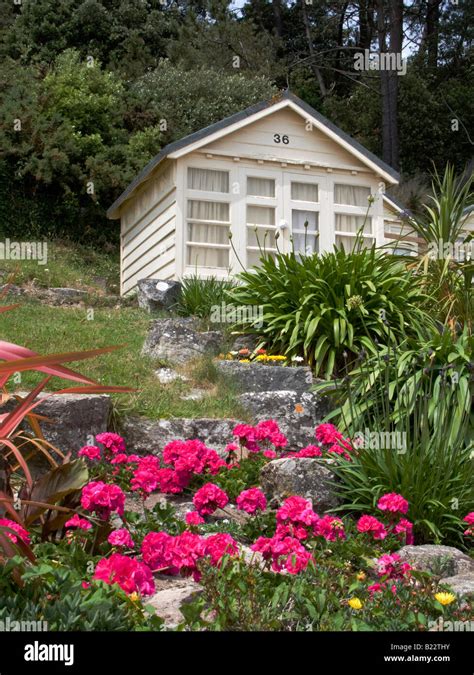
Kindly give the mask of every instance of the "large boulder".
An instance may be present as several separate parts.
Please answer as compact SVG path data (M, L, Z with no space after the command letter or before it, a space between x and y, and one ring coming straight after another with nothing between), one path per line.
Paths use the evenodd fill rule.
M474 596L474 571L472 571L450 577L443 578L441 582L449 586L456 595L461 598L464 598L468 596Z
M474 560L464 553L455 547L440 545L411 545L402 547L398 552L401 558L418 570L422 571L426 571L443 578L443 583L445 577L453 577L457 575L462 575L470 573L474 573Z
M338 505L338 500L334 490L335 476L324 462L313 458L282 458L270 462L263 467L260 476L261 487L270 501L272 505L280 504L289 496L297 495L310 499L316 512L321 513L332 509Z
M233 429L239 421L231 419L199 418L181 418L154 420L154 421L136 417L129 417L124 420L121 432L125 439L128 451L139 454L146 454L151 453L160 454L166 444L176 439L197 439L202 441L210 447L218 450L223 448L233 440Z
M39 297L44 299L51 304L58 305L63 305L76 304L86 299L88 294L87 291L79 289L64 287L59 287L57 288L51 288L41 292L39 292Z
M137 297L139 306L149 312L159 310L169 310L175 305L179 298L181 291L181 283L176 281L168 280L165 281L161 280L148 278L137 281L138 291Z
M147 599L147 604L153 606L157 615L163 619L166 628L173 628L184 622L184 617L181 611L183 605L193 600L196 596L202 592L202 587L191 579L184 579L162 575L157 575L155 581L157 591L151 598Z
M196 319L188 317L189 318L175 318L159 319L152 321L150 329L142 350L142 355L168 362L169 364L181 365L203 355L214 355L219 353L223 338L219 331L199 332Z
M237 398L241 407L257 422L270 419L276 420L282 433L288 438L290 448L298 449L315 442L314 433L315 428L323 419L330 409L326 399L315 393L285 390L281 391L267 391L253 392L241 394ZM267 370L274 370L270 366Z
M288 390L299 392L308 392L313 384L313 377L309 367L289 367L274 365L265 365L257 363L242 363L238 361L230 361L222 360L217 362L218 369L232 380L242 392L264 392Z

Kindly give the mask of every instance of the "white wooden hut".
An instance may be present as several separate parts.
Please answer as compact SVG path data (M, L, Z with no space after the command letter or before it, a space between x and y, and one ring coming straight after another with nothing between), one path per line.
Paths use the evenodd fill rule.
M357 233L363 226L363 240L368 244L385 245L389 240L384 231L399 226L400 207L385 197L385 190L399 182L398 173L304 102L288 91L269 101L260 103L166 146L143 170L108 210L108 218L121 220L121 293L133 292L139 279L152 278L164 280L179 279L190 274L228 278L258 263L261 245L269 254L292 249L319 252L332 249L335 242L351 249Z

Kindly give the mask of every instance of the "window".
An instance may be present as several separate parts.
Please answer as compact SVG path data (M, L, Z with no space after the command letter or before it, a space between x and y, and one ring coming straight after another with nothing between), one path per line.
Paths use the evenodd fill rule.
M372 218L360 215L352 215L335 213L335 242L337 246L342 245L346 251L353 251L357 235L359 235L360 245L364 247L371 247L374 242Z
M363 186L357 186L342 184L334 184L334 202L338 204L368 208L369 204L368 199L371 193L370 188Z
M247 264L251 267L258 263L261 254L259 249L263 249L268 253L276 253L276 242L275 235L276 231L275 220L275 208L265 206L247 205L246 217L247 235Z
M318 184L295 182L291 182L291 199L297 201L301 201L317 203L319 201L318 188Z
M230 208L229 203L189 199L187 203L187 250L186 265L191 266L225 269L229 267L229 256Z
M307 211L292 209L292 231L294 251L308 255L319 252L319 238L318 234L319 226L319 213L314 211Z
M188 189L212 192L229 193L229 171L224 171L188 167L187 184Z
M275 198L275 180L266 178L252 177L249 176L247 179L247 195L250 196Z

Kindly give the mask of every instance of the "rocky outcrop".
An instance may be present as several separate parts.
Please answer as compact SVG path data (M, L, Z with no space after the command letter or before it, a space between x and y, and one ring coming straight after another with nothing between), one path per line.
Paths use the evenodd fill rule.
M173 628L184 622L184 617L181 610L184 604L192 601L198 594L202 592L202 587L191 579L184 579L162 575L156 575L155 583L157 588L157 592L152 597L148 599L146 604L153 606L155 608L156 614L164 620L165 628Z
M172 440L181 439L198 439L204 442L210 447L216 449L222 449L233 440L233 429L239 421L231 419L199 418L197 419L185 418L165 419L153 421L136 417L127 417L124 422L121 431L125 439L128 451L133 453L142 454L152 453L160 454L164 446Z
M145 309L149 312L159 310L169 310L175 305L179 298L181 291L181 283L176 281L152 279L141 279L137 282L138 290L137 296L139 307Z
M274 365L265 365L257 363L242 363L238 361L230 361L222 360L216 362L218 369L232 380L242 392L265 392L289 390L299 392L308 392L313 384L313 377L309 367L289 367Z
M429 572L444 579L448 577L452 577L470 573L474 573L474 560L464 553L455 547L440 545L412 545L401 548L398 552L401 558L418 570Z
M181 365L204 355L216 355L220 350L223 338L219 331L200 332L198 328L197 321L193 318L169 318L153 320L142 350L142 355L161 360L171 364Z
M238 400L241 407L257 422L269 419L276 420L282 433L288 438L289 444L288 448L300 448L315 442L314 435L315 428L329 411L328 403L325 399L314 393L286 390L282 391L249 392L239 395ZM270 366L267 370L274 370Z
M472 571L441 579L441 583L448 585L456 596L460 598L464 598L472 596L474 599L474 571Z
M301 496L312 501L314 510L319 514L336 507L338 503L334 488L336 478L324 461L312 458L282 458L270 462L263 467L260 477L261 486L272 506L282 503L287 497L295 495Z

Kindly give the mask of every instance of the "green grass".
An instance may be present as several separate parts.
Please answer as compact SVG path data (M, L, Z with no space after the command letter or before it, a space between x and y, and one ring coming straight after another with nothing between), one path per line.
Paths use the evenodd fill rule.
M52 287L71 287L89 291L91 293L102 291L102 287L97 277L103 278L108 292L119 293L119 256L118 251L105 252L101 250L61 241L48 242L47 255L47 263L43 265L34 260L24 260L20 261L0 260L0 268L4 282L10 273L14 275L12 282L17 285L24 285L34 281L35 285L45 288Z
M151 317L144 311L134 307L106 308L95 308L92 321L87 319L87 309L51 307L32 300L25 301L21 298L21 306L0 316L0 322L2 339L22 345L42 354L67 351L91 349L113 345L123 345L122 349L90 360L67 365L105 385L120 385L134 387L137 392L113 396L114 405L119 414L139 414L153 419L176 417L228 417L245 418L237 404L233 390L221 379L214 368L203 359L185 373L191 378L189 382L176 382L162 386L154 374L158 364L140 354ZM201 401L184 401L179 398L191 388L196 386L207 389L209 394ZM26 389L40 378L41 374L25 373L16 389ZM51 388L56 389L71 384L54 377L51 381Z

